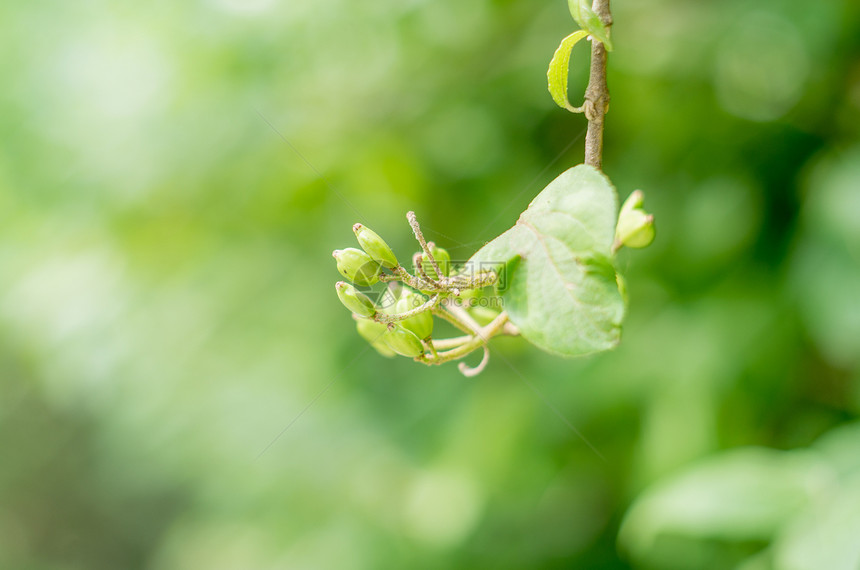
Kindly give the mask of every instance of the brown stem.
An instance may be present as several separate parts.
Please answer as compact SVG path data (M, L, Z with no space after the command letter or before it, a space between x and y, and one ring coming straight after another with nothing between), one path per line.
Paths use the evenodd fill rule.
M586 90L584 108L588 124L585 142L585 163L598 169L602 169L602 156L604 117L608 109L610 98L606 78L606 68L607 52L602 42L595 39L592 42L592 48L589 83ZM612 23L608 0L594 0L592 9L600 18L608 30Z
M423 251L436 273L437 278L443 276L443 275L424 237L419 225L414 211L409 211L407 214L407 219L413 230L413 232ZM427 277L423 267L423 263L420 264L422 274Z

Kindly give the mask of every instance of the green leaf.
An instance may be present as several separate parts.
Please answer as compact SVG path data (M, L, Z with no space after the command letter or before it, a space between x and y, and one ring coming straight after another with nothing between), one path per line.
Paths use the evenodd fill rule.
M817 499L803 515L792 520L774 543L775 559L775 567L779 570L855 570L860 567L860 487L860 477L856 476L826 493L819 493Z
M571 15L581 28L596 39L603 43L608 51L612 51L612 45L609 36L608 29L592 9L588 0L568 0L568 4Z
M579 30L564 38L555 52L547 70L548 88L554 101L561 107L572 111L573 109L569 102L567 94L568 90L568 85L569 63L571 51L577 42L589 34L583 30Z
M816 441L813 448L825 457L840 476L846 477L855 476L860 477L860 453L856 453L860 446L860 421L856 421L844 424L827 432Z
M618 205L615 189L604 175L591 166L579 165L564 172L544 189L532 202L513 227L478 251L467 264L467 269L473 271L494 267L503 273L499 278L506 284L502 294L509 317L526 339L546 351L565 356L579 356L613 348L619 341L624 305L617 283L611 255Z
M789 521L773 544L777 570L802 570L824 568L831 570L855 570L860 567L860 467L860 422L855 421L832 429L820 438L812 447L832 468L833 477L822 482L822 490L816 494L813 501L803 513Z
M645 563L660 558L661 543L657 538L674 536L702 540L753 541L770 539L794 516L802 512L831 473L817 455L803 452L786 452L763 448L741 448L702 461L676 476L666 480L641 495L626 514L619 533L619 542L638 562Z

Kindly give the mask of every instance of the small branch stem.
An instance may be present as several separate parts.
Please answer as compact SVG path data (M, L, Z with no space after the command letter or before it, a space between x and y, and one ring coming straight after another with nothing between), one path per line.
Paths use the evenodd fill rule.
M474 330L470 328L468 324L465 323L453 314L442 305L434 308L433 313L439 316L447 321L460 330L472 336L474 335Z
M436 277L442 277L443 275L436 261L427 244L419 225L414 211L409 211L407 214L407 219L411 227L416 238L436 273ZM423 262L421 265L421 272L424 273L423 266Z
M472 334L477 334L481 327L469 314L465 309L452 303L450 299L446 299L442 302L443 308L466 325Z
M427 358L426 355L416 359L424 362L428 364L440 364L461 358L467 355L477 349L485 346L489 339L494 336L503 329L508 317L506 312L502 312L494 320L484 327L479 329L471 339L463 344L457 347L447 351L438 353L435 358Z
M486 367L489 361L489 349L486 344L483 347L483 356L481 362L475 367L469 367L465 362L461 362L457 365L459 370L465 377L474 377L481 373Z
M402 266L398 266L393 269L391 274L382 274L378 277L380 282L388 283L396 281L400 281L419 291L430 292L452 292L455 290L476 289L491 285L497 280L498 276L492 272L480 272L476 276L458 275L436 279L424 278L412 275Z
M437 293L424 303L418 307L412 309L402 313L394 314L386 314L378 311L373 317L374 320L381 323L391 323L407 319L425 311L430 310L440 301L440 294Z
M607 52L602 42L593 38L589 81L585 95L585 102L583 106L588 123L585 144L585 163L598 169L602 169L602 156L604 117L608 109L610 98L606 78L606 70ZM609 6L609 0L594 0L592 9L600 18L609 31L612 21Z
M520 330L511 322L509 321L504 324L503 332L505 335L512 336L520 336Z
M464 336L443 339L437 340L432 340L433 346L438 350L445 350L454 348L460 346L465 343L472 339L472 335Z

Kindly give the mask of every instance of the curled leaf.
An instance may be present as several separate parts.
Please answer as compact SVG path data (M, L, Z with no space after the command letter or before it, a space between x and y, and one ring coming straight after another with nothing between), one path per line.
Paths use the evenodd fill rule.
M564 38L555 52L550 64L547 72L548 86L549 91L553 99L560 107L565 108L573 112L578 112L575 108L570 105L567 95L568 87L569 62L572 50L576 43L589 34L584 30L579 30Z
M596 13L592 10L589 0L568 0L568 4L571 15L580 27L590 35L599 41L603 43L608 51L612 51L612 45L607 28Z

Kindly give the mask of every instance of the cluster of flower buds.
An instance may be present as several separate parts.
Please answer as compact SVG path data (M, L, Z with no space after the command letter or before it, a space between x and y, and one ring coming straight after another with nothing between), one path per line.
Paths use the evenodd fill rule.
M413 358L424 354L425 346L422 341L430 342L433 326L433 318L429 311L423 311L411 317L392 323L377 322L371 318L354 313L358 333L378 352L384 356L390 357L396 354ZM423 296L404 286L396 302L378 310L386 314L395 314L405 312L423 304ZM392 288L389 292L396 290Z
M426 305L428 298L411 287L392 282L377 304L367 295L348 282L341 281L336 283L336 292L343 305L352 312L357 324L358 333L370 343L377 351L386 356L397 354L415 358L425 353L425 342L430 343L433 327L433 318L428 306L425 310L418 310ZM333 251L339 273L359 287L367 287L378 282L385 269L393 270L400 269L397 258L386 242L376 232L358 223L352 227L361 249L349 248ZM433 247L432 252L442 272L446 274L450 271L450 257L444 249ZM436 272L427 258L424 272L436 280ZM398 317L408 313L415 313L405 318ZM381 315L398 318L392 319L380 318ZM415 262L420 263L418 254Z
M390 351L408 357L416 357L422 355L425 350L425 343L431 342L434 322L430 310L416 312L410 317L386 325L381 338L382 342ZM393 304L388 304L380 310L387 315L403 315L424 305L427 300L423 295L409 287L392 283L383 298L393 300ZM372 340L364 336L375 348L379 349Z
M359 334L364 338L379 352L385 356L401 355L415 358L425 353L425 346L422 341L430 343L433 329L433 318L430 310L417 310L426 304L427 298L410 287L392 283L382 297L380 305L375 304L369 297L351 285L341 281L336 284L336 291L341 301L353 314ZM404 315L411 312L415 312L410 316L390 322L382 322L374 317L380 314L391 316Z
M474 274L454 270L449 253L432 242L426 242L413 212L409 212L406 217L421 248L412 258L413 275L399 263L393 251L379 235L361 224L354 224L353 229L361 249L349 248L333 251L338 271L348 280L336 282L336 292L343 305L352 313L359 334L384 356L402 355L429 364L439 364L460 359L483 347L485 356L477 367L471 369L460 362L460 371L467 376L476 375L486 366L488 352L486 347L487 339L497 334L518 334L499 306L498 311L484 302L495 298L495 294L486 297L484 289L498 281L497 271L479 271ZM441 316L467 335L439 340L433 338L434 316ZM367 288L379 282L388 284L385 290L375 301Z
M644 195L641 190L635 190L625 201L620 210L618 223L616 227L615 244L614 248L617 249L623 246L633 248L643 248L651 244L655 237L654 216L645 212L643 208L644 200Z

